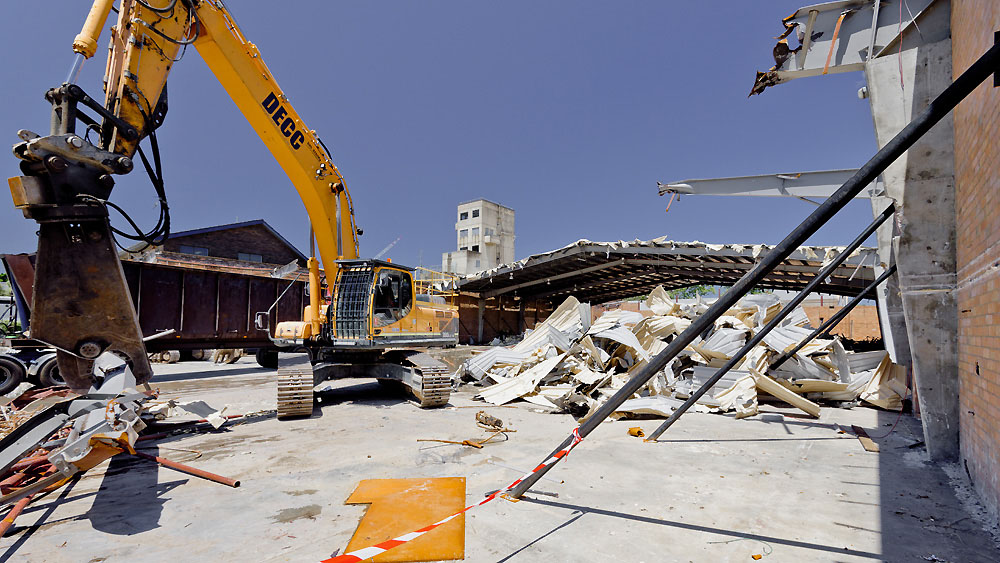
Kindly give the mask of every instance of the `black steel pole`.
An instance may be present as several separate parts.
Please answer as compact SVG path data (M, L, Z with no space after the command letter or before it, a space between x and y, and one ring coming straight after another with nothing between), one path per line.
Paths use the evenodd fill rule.
M815 338L821 334L831 329L850 313L861 301L865 299L872 290L894 273L896 272L896 265L894 264L887 269L841 309L801 341L793 348L785 352L768 366L768 370L774 370L779 367Z
M649 442L654 441L691 407L728 372L734 367L775 328L817 287L831 274L882 224L894 214L894 205L890 204L872 223L847 246L838 255L833 261L819 271L809 283L779 311L777 315L748 340L746 344L738 351L707 381L694 393L665 421L645 439Z
M991 48L930 103L928 107L912 121L782 241L763 257L760 263L745 275L711 307L670 343L599 408L547 457L552 457L577 440L584 438L638 390L701 333L710 326L761 280L827 222L932 127L945 116L963 99L1000 67L1000 43ZM543 475L556 465L557 461L541 468L527 477L511 490L510 496L518 498Z

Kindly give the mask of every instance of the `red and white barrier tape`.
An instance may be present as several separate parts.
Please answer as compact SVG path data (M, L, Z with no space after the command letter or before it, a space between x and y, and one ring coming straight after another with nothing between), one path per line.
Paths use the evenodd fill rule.
M321 563L352 563L370 559L384 552L409 542L446 523L472 509L488 503L515 487L530 476L555 463L569 454L572 449L583 440L579 433L579 428L575 428L572 433L572 440L570 444L547 459L531 471L525 474L504 488L494 492L478 503L468 506L457 512L435 523L420 529L374 545L330 558Z

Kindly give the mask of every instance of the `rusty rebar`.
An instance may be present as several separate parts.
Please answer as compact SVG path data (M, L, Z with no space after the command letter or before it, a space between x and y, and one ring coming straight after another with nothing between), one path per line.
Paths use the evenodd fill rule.
M16 518L20 515L23 510L30 502L34 495L30 495L19 500L12 508L4 519L0 523L0 537L2 537L13 525Z
M188 466L184 464L163 458L158 456L154 456L140 452L135 452L136 456L152 461L169 468L185 473L209 480L235 488L240 487L240 481Z

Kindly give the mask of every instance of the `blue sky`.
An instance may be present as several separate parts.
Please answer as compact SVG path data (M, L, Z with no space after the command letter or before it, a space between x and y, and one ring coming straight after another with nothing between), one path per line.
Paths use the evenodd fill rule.
M401 236L387 256L402 264L440 267L441 253L455 248L455 205L481 196L515 209L517 258L552 249L580 239L610 240L659 237L720 243L776 243L814 209L796 199L684 197L664 214L667 198L657 197L656 181L858 167L877 150L868 104L855 96L864 79L860 72L794 81L747 99L755 71L768 69L781 18L804 4L802 0L758 2L517 1L477 2L468 0L231 2L227 4L307 124L322 135L354 198L362 255L371 256ZM308 250L306 214L292 186L192 48L169 77L169 116L158 133L174 231L262 218L303 250ZM63 80L71 60L70 45L88 10L89 1L50 0L9 4L0 25L5 100L0 111L0 131L13 146L18 128L48 133L49 109L42 93ZM147 177L139 170L119 180L112 198L148 226L155 221L155 200ZM32 252L35 246L36 223L24 219L5 196L0 198L0 252ZM856 201L809 242L816 244L847 244L871 219L868 201ZM85 64L80 85L99 98L107 33L96 57ZM17 160L9 154L0 161L5 176L18 175Z

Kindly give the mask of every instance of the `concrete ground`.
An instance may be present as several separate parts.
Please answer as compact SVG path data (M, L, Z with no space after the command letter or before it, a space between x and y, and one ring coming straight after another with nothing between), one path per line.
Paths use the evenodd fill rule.
M918 421L904 415L890 437L879 439L881 453L867 453L856 438L838 430L857 423L875 438L888 432L897 415L865 408L824 410L820 420L805 418L793 409L763 404L764 413L743 421L720 415L688 413L654 445L626 435L630 425L651 431L659 421L620 421L605 423L534 487L558 497L537 494L517 504L499 499L467 514L466 561L749 561L757 553L766 561L999 561L1000 550L974 515L964 470L927 463ZM468 503L476 502L541 461L576 425L569 415L549 414L522 402L511 408L490 407L472 400L472 388L454 394L450 406L427 412L370 381L339 381L310 419L278 422L272 414L225 426L220 431L176 436L146 444L146 451L243 481L237 490L122 455L90 472L77 482L30 504L11 533L0 541L0 560L63 562L136 561L319 561L344 550L367 507L343 503L362 479L465 476ZM156 366L155 384L165 397L207 402L230 413L266 411L274 407L274 374L245 359L229 367L200 362ZM482 449L415 441L420 437L459 440L485 437L473 418L481 408L517 430L508 441L488 444Z

